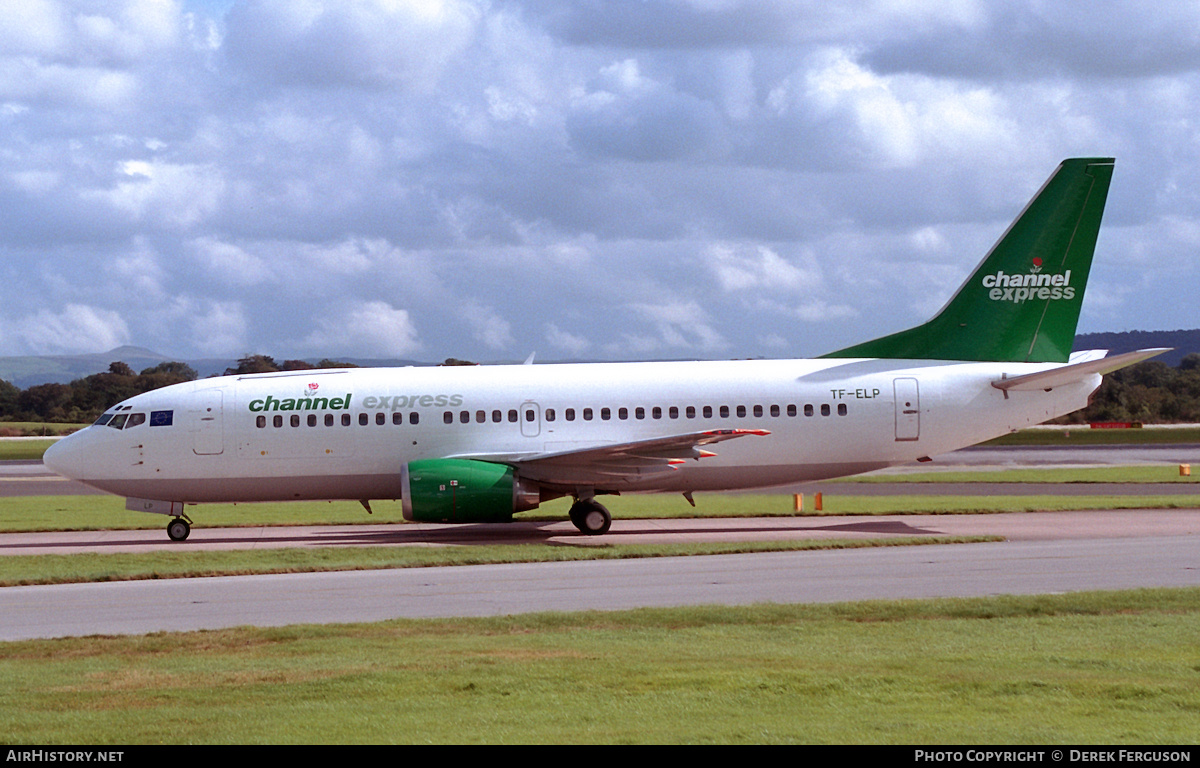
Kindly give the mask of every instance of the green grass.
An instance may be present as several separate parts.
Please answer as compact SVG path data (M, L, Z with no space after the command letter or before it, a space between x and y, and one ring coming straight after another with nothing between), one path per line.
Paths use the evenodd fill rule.
M1035 429L1023 430L985 442L985 446L1102 445L1192 444L1200 443L1200 427L1116 429L1092 429L1086 425L1070 425L1057 429Z
M0 440L0 461L11 460L26 460L41 459L46 449L56 441L52 439L37 440Z
M6 437L63 436L82 429L89 425L84 423L52 423L8 421L0 421L0 437Z
M675 743L1094 744L1178 745L1194 743L1200 707L1200 589L1180 589L1050 596L731 608L710 607L447 620L403 620L364 625L314 626L19 642L0 644L0 733L4 742L20 744L271 743Z
M806 515L861 515L981 513L1158 508L1195 508L1200 501L1193 495L1092 495L1070 496L1030 495L1003 496L931 495L854 496L849 485L845 494L824 493L822 512L812 511L813 499L806 496ZM26 496L0 497L0 532L37 531L163 529L168 517L127 511L122 497L82 496ZM196 525L204 527L403 523L399 502L372 502L373 515L369 515L355 502L297 502L246 504L209 504L186 507ZM672 495L637 495L603 498L615 519L661 519L711 517L796 517L791 494L698 494L695 510L680 497ZM536 511L518 515L516 520L537 521L566 520L569 501L562 499L544 505Z
M952 470L928 472L883 473L832 480L827 482L843 484L868 483L927 483L931 482L960 483L984 482L993 483L1175 483L1182 485L1200 483L1200 466L1196 467L1196 474L1185 476L1180 474L1178 465L1152 466L1117 466L1038 469L972 470Z
M691 544L626 545L597 545L583 539L572 545L506 544L471 546L409 547L399 546L254 549L215 551L187 550L134 553L13 556L0 557L0 587L43 584L349 570L471 565L505 563L690 556L755 552L842 549L1003 541L999 536L966 537L900 537L885 539L841 539L751 542L706 542Z

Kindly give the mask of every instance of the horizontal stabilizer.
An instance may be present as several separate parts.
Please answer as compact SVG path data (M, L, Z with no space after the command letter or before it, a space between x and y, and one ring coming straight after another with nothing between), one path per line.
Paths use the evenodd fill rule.
M1132 352L1119 355L1070 364L1044 371L991 382L992 386L1005 391L1025 391L1048 390L1075 382L1094 374L1107 374L1171 350L1167 348L1154 348Z

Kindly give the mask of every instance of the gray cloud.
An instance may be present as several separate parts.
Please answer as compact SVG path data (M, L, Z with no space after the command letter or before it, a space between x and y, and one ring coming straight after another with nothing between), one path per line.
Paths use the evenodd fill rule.
M979 2L830 4L684 0L621 2L502 0L249 2L44 0L10 5L0 44L0 354L92 351L128 341L177 357L261 351L278 357L356 354L499 359L586 357L734 357L814 354L912 325L943 303L1061 158L1116 154L1118 164L1082 330L1195 326L1198 247L1197 14L1190 4L1114 5Z

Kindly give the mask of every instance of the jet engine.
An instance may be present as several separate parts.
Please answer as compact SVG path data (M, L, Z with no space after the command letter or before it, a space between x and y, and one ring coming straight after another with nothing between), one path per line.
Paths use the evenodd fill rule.
M538 484L519 478L512 467L485 461L461 459L430 459L407 463L402 470L402 508L404 518L411 521L461 523L510 522L514 513L536 508L541 500Z

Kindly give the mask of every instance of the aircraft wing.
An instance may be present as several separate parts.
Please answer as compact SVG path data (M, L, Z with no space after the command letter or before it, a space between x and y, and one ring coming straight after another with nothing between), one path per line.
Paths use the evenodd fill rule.
M1035 373L992 381L992 386L1005 391L1025 391L1048 390L1071 383L1093 374L1106 374L1171 350L1167 348L1154 348L1095 359L1086 359L1082 362L1077 362Z
M745 436L766 436L770 431L755 429L719 429L637 441L591 446L561 451L517 454L459 455L450 458L468 458L509 464L519 469L522 476L542 483L568 485L592 485L672 471L689 459L697 460L717 455L701 447Z

